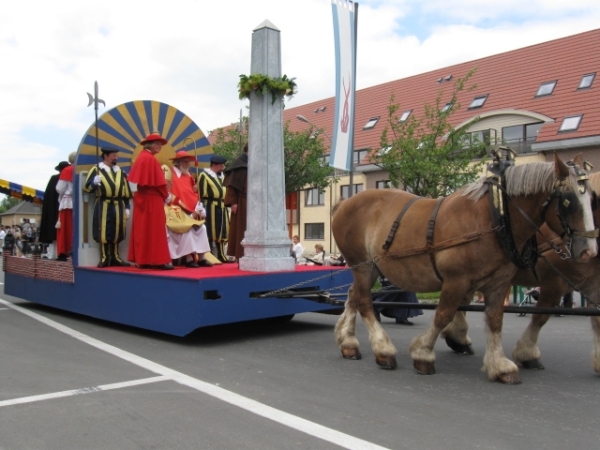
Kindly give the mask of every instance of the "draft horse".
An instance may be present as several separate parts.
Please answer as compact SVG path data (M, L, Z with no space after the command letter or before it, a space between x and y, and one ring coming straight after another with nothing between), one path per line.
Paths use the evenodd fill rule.
M545 308L558 306L563 295L576 289L586 295L590 302L589 307L597 307L600 303L600 254L593 258L586 264L579 264L577 260L563 257L569 254L569 240L552 231L551 227L546 223L541 226L537 238L540 255L534 270L524 269L518 270L512 280L512 284L517 286L540 287L540 294L536 306ZM544 369L541 359L541 352L538 346L538 340L542 327L547 323L551 316L547 314L532 314L530 322L517 342L512 353L513 360L525 369ZM462 354L472 354L471 341L467 334L468 326L464 312L458 311L453 320L441 333L447 344L456 352ZM600 317L592 316L591 321L594 340L591 360L593 369L600 374ZM600 192L600 173L589 174L589 181L594 194L593 205L594 224L600 224L600 208L596 207L597 197ZM472 299L464 299L463 304L469 304Z
M521 286L540 286L540 297L536 306L545 307L558 306L563 294L573 292L574 288L587 296L590 302L589 307L597 307L600 303L600 255L598 255L587 264L575 264L569 259L564 260L553 250L547 249L543 253L543 258L539 260L535 268L540 281L538 283L530 271L519 271L513 279L513 284ZM518 341L512 354L514 360L525 368L530 369L543 369L544 367L540 360L542 356L537 344L539 333L551 316L534 313L531 317L530 323ZM594 343L592 353L592 366L596 373L600 373L600 317L592 316L591 321L594 338ZM600 194L600 173L590 174L590 183L595 194ZM600 208L595 207L594 218L596 224L600 224ZM559 236L553 235L554 240L560 240ZM555 267L562 275L556 274Z
M366 190L339 204L334 211L332 226L334 237L352 272L354 282L349 291L345 309L335 327L335 339L345 359L360 359L359 343L355 335L355 315L359 312L368 330L372 348L379 366L388 369L397 368L396 349L374 315L370 290L379 275L387 277L393 284L414 292L442 291L433 322L427 330L413 339L408 350L415 368L421 374L435 374L435 354L433 347L441 331L450 323L462 301L478 290L484 293L487 342L483 365L489 379L511 384L520 383L518 367L504 355L501 340L504 297L518 268L511 262L511 254L503 249L496 234L501 229L509 229L514 251L521 253L551 209L559 210L562 219L554 231L561 234L563 225L572 230L593 230L590 191L585 181L578 181L579 168L567 166L555 154L554 163L532 163L507 167L503 174L500 188L510 200L504 204L504 217L508 220L502 227L494 226L490 204L498 201L497 197L486 195L489 191L499 193L498 189L493 189L493 178L482 179L443 199L425 199L400 190ZM583 238L573 242L573 256L587 262L597 254L597 244L594 238Z

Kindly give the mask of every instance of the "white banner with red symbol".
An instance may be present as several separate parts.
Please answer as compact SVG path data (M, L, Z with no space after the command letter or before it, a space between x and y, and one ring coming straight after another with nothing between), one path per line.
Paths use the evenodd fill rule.
M346 0L332 0L336 65L336 94L335 117L333 129L333 140L329 165L336 168L349 171L351 169L353 149L356 64L356 23L358 3Z

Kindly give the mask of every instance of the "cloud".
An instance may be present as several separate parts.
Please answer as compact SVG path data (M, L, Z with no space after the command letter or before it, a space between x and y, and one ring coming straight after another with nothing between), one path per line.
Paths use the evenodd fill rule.
M331 6L329 0L305 0L298 2L268 0L217 2L186 0L157 1L95 0L79 2L32 0L28 2L11 2L3 6L3 25L0 29L0 57L3 62L3 73L0 79L0 131L4 139L0 154L0 177L43 190L56 164L76 148L94 118L93 108L87 106L87 92L93 93L94 80L99 82L99 95L106 103L106 110L128 101L150 99L170 104L190 116L206 132L235 121L248 103L237 100L238 75L249 74L252 30L267 19L281 30L282 72L297 79L299 94L285 105L292 107L333 96L334 90L334 54ZM581 0L569 1L496 2L468 0L363 0L359 7L357 87L361 88L596 28L600 20L600 10L595 1Z

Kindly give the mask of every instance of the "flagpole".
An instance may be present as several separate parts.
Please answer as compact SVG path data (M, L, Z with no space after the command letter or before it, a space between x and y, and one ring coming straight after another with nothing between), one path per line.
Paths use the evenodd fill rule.
M354 83L353 85L354 93L352 97L353 101L351 106L352 110L351 117L355 122L356 86L357 46L358 15L358 3L353 1L354 9L354 38L355 42L354 49L354 58L353 77ZM350 163L349 186L349 191L348 198L352 197L354 188L354 148L355 128L356 127L352 126L352 141L350 153Z

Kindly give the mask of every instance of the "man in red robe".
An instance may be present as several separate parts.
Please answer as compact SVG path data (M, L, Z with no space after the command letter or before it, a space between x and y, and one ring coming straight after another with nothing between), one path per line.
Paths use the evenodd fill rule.
M74 169L72 164L75 158L74 152L69 155L69 165L61 171L59 177L56 187L59 203L58 220L56 224L57 234L57 261L67 261L68 257L72 254L73 234L73 189Z
M137 189L134 195L131 234L128 256L128 260L136 263L139 268L148 269L173 270L168 246L165 228L166 218L164 210L164 205L170 198L164 174L159 163L154 155L158 154L167 142L159 133L150 133L140 144L144 147L131 167L128 179Z

